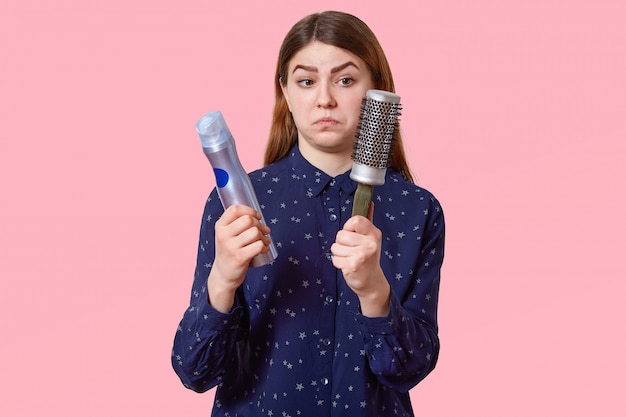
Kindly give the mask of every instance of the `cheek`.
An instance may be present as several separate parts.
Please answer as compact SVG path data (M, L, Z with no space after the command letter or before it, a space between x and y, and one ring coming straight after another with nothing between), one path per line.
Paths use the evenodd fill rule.
M289 101L290 105L290 109L295 120L296 119L301 119L307 115L309 111L309 106L307 102L304 97L296 95L296 96L291 95Z
M301 106L301 98L298 93L298 92L294 90L291 86L286 86L288 87L283 87L283 95L289 109L292 113L296 110L296 113Z
M359 118L363 101L364 100L360 97L355 97L350 103L350 108L352 109L352 113L354 117Z

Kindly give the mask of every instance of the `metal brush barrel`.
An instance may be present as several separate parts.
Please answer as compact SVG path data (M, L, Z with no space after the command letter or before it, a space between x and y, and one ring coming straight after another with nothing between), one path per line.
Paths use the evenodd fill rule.
M390 92L381 90L368 90L366 97L363 101L360 123L357 130L355 146L352 157L353 165L350 177L361 184L374 185L384 185L386 170L389 164L389 159L394 135L398 127L398 118L401 109L400 96Z

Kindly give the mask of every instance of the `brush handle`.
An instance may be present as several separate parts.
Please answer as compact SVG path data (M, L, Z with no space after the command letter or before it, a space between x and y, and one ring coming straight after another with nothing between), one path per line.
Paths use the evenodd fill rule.
M371 204L373 196L373 186L365 184L359 183L355 192L353 204L352 216L359 215L363 216L367 218L369 214L369 211Z

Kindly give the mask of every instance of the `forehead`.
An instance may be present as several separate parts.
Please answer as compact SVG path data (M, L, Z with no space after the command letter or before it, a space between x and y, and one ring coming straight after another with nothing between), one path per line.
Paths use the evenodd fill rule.
M354 54L345 49L317 41L313 41L295 53L289 62L289 71L292 72L296 66L301 66L314 67L321 71L328 70L340 65L350 62L354 63L359 70L366 68L364 61Z

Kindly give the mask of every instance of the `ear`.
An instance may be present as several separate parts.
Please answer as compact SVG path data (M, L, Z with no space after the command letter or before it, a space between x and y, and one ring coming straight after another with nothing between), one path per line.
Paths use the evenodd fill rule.
M279 82L280 84L282 93L285 100L288 106L290 113L291 111L291 107L287 90L286 84L284 83L282 78L280 78Z

